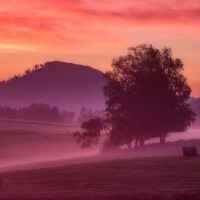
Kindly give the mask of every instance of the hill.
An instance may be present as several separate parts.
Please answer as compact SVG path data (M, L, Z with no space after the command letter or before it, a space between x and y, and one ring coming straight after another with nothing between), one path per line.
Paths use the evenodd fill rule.
M102 109L104 106L104 99L102 91L102 88L105 84L105 80L101 71L91 68L91 67L57 61L49 62L42 65L37 65L30 69L26 70L22 76L15 76L6 81L0 81L0 103L2 106L21 107L27 106L35 102L39 103L43 102L48 103L53 106L55 105L62 109L70 110L74 111L79 112L82 106L93 109Z

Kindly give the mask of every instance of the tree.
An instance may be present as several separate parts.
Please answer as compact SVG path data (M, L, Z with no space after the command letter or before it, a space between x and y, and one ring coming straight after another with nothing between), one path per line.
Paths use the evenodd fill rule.
M25 75L27 76L31 74L31 69L29 67L26 71L25 69Z
M100 128L110 127L109 140L117 146L126 144L130 149L134 139L135 141L135 146L144 145L145 140L155 137L160 137L160 142L164 144L166 135L172 132L185 131L195 119L195 114L190 107L188 101L191 91L183 74L183 65L181 60L172 58L172 53L170 48L157 49L150 45L145 45L145 44L129 48L127 55L119 57L113 60L112 64L113 70L105 74L107 80L107 84L104 88L104 94L106 98L106 120L102 121L107 123L105 127L104 123ZM87 129L86 133L83 133L78 142L86 141L92 137L99 137L101 131L93 135L93 130ZM93 121L89 121L85 123L90 123Z
M114 59L112 63L113 71L106 73L107 84L104 88L104 93L106 97L106 110L108 119L112 125L113 128L109 137L119 145L126 144L130 147L133 140L135 139L137 147L138 143L143 146L145 140L154 137L160 137L161 144L165 142L165 138L168 133L176 131L183 131L187 129L195 119L195 113L191 110L187 101L191 92L191 90L187 83L186 79L182 73L183 65L180 59L173 59L171 49L166 47L160 50L150 45L145 45L145 44L129 48L127 55Z
M94 118L92 119L91 119L82 123L81 127L83 131L84 132L76 132L74 133L74 137L76 137L77 143L79 143L80 144L82 148L87 148L93 145L93 144L97 144L101 135L101 131L103 130L103 122L101 118Z

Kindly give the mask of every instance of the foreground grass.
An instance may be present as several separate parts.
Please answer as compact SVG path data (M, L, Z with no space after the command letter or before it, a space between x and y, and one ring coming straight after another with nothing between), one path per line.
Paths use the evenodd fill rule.
M192 140L190 141L181 141L174 143L168 143L162 147L159 145L148 145L141 151L132 151L125 155L123 154L93 159L93 161L83 158L72 161L68 160L66 165L65 161L61 164L56 165L49 163L43 165L39 163L34 169L34 164L29 170L22 167L21 170L15 170L13 166L10 172L0 172L3 182L3 187L0 191L0 200L7 199L23 200L26 199L64 199L83 200L90 199L94 200L121 199L135 199L159 200L168 199L180 200L193 199L191 200L200 199L200 157L188 158L172 155L181 155L182 146L191 145L196 145L199 153L200 151L200 140ZM0 122L0 166L4 160L4 163L23 159L28 162L33 161L32 156L36 161L38 156L46 159L57 158L61 153L71 155L75 150L75 142L71 133L79 127L70 127L61 125L41 124L36 124L13 122ZM142 158L144 155L149 157ZM141 158L132 158L134 156Z
M79 200L86 199L138 199L191 199L200 199L200 157L186 158L179 156L163 157L133 158L96 162L84 164L76 164L57 167L6 172L2 172L0 175L3 181L3 187L0 191L0 199L8 198L13 199L75 199Z

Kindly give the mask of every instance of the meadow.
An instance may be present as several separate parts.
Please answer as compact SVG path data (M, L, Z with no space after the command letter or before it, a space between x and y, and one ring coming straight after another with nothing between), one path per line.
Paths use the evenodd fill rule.
M97 161L86 163L70 164L32 169L26 169L7 172L1 172L1 176L3 181L3 187L0 191L0 199L14 199L18 200L29 199L75 199L79 200L94 199L146 199L190 199L194 200L200 198L200 157L186 158L179 156L165 157L128 158L122 159L118 159L103 161Z
M80 128L59 124L45 124L14 122L9 122L1 121L0 124L0 176L3 182L3 186L0 190L0 200L6 199L21 200L29 199L46 200L46 199L55 200L67 199L70 200L84 200L88 199L93 200L130 200L128 199L140 200L144 199L151 200L191 200L200 199L200 157L194 157L186 158L182 156L182 146L191 145L196 145L199 153L200 151L200 140L196 139L186 141L182 140L174 142L168 142L164 145L156 144L150 144L143 148L129 151L125 150L117 150L110 152L105 152L99 153L95 150L82 150L76 146L72 133Z
M80 151L75 143L75 140L72 136L73 132L78 130L79 127L60 124L32 123L20 121L0 121L0 167L17 164L21 164L29 162L35 162L43 160L60 159L69 157L75 154Z

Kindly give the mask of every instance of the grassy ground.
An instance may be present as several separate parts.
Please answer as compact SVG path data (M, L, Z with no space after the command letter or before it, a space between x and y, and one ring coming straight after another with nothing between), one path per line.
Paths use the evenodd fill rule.
M67 155L74 157L76 150L79 157L83 151L77 149L72 133L78 129L78 127L63 126L62 124L34 124L15 122L10 122L0 121L0 167L9 163L12 165L24 163L17 161L35 162L39 163L34 164L24 165L16 167L4 168L4 171L0 169L0 176L3 181L3 186L0 190L0 200L9 199L20 200L31 199L44 200L48 199L57 200L65 199L72 200L119 200L130 200L128 199L140 200L144 199L151 200L163 200L167 199L178 200L193 200L200 199L200 157L196 157L186 158L182 157L182 146L195 145L200 153L200 140L170 142L165 145L153 144L137 150L132 150L128 152L121 151L105 153L98 156L77 158L59 161L39 162L40 161L66 158Z
M86 199L150 199L200 199L200 157L184 158L181 156L172 156L170 157L164 157L132 158L106 161L67 165L65 166L36 169L23 170L8 172L2 172L1 175L3 182L3 187L0 191L0 199L10 198L13 199L75 199L79 200Z

